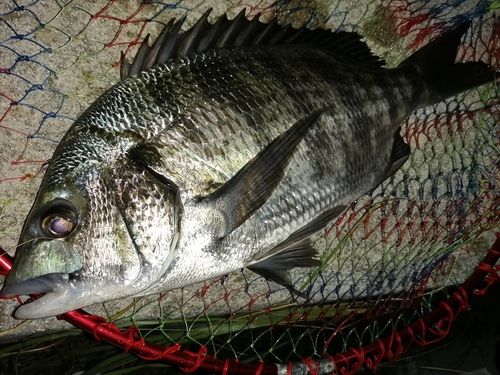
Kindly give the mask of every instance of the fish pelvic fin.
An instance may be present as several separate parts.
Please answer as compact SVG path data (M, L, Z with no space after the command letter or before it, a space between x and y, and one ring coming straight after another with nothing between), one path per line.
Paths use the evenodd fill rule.
M276 270L286 270L299 267L317 267L321 265L320 261L313 258L319 254L316 249L312 246L312 241L308 238L307 238L290 245L283 250L279 245L277 246L281 248L280 252L272 250L268 253L273 255L266 255L264 259L253 264L248 268L256 268L263 269L261 268Z
M302 250L307 248L308 240L309 237L323 229L333 220L337 217L345 210L347 206L341 205L342 206L337 206L327 210L321 214L309 223L297 231L293 233L281 243L273 248L261 258L274 259L282 259L279 257L275 258L281 251L286 249L285 254L288 253L293 252L298 249ZM286 268L303 267L308 267L312 266L308 262L304 263L297 263L297 262L292 265L290 262ZM305 253L300 253L303 260ZM316 254L312 252L308 255L312 256Z
M248 269L262 276L268 280L272 281L287 288L293 296L298 296L302 298L307 299L307 294L298 290L293 286L289 273L286 271L280 271L269 269L253 267L248 267Z
M412 67L418 71L424 83L425 89L425 93L419 106L422 107L433 104L460 93L494 80L494 73L490 67L485 63L481 61L475 62L455 63L458 48L461 42L462 37L470 27L470 22L467 22L446 33L437 39L431 42L414 53L400 64L399 67Z
M268 279L286 287L291 293L301 297L306 298L305 294L296 290L293 286L286 270L298 267L318 267L322 264L320 260L314 259L318 254L317 250L312 246L312 242L310 236L324 228L342 212L346 209L346 206L337 206L321 214L310 223L292 234L281 243L273 248L265 254L255 263L247 268L263 276Z
M292 294L303 298L307 298L306 294L295 289L293 285L287 270L298 267L317 267L321 265L321 261L313 258L318 254L317 250L313 248L311 240L306 238L267 258L248 267L252 271L287 288Z
M226 215L226 227L223 232L221 239L238 227L257 211L268 199L281 182L287 167L296 150L296 148L308 131L316 122L324 110L320 109L313 112L306 117L299 120L286 131L272 141L244 166L230 179L226 183L213 193L202 198L200 203L211 204Z

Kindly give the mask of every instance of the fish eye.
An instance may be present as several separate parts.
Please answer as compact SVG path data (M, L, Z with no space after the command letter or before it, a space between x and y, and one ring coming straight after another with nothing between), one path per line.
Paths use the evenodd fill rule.
M58 199L47 204L41 217L41 227L43 231L47 236L57 238L63 237L72 232L76 224L76 211L73 205L68 201L62 199Z
M49 234L55 237L61 237L71 232L73 225L71 221L63 217L55 215L50 215L52 216L47 217L44 221L43 227L49 232Z

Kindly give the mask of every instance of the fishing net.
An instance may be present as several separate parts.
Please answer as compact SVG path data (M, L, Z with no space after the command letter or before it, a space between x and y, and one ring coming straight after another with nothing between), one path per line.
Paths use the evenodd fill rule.
M448 326L459 311L467 307L467 296L487 274L487 284L499 278L494 267L499 245L480 263L492 239L483 235L499 226L500 112L499 89L492 83L416 112L404 123L402 135L413 150L410 159L396 174L356 202L314 239L314 245L320 252L323 265L315 270L292 270L293 286L309 295L307 300L293 300L284 288L246 270L177 290L133 300L113 301L86 309L91 315L77 311L63 317L101 338L148 359L169 358L167 362L189 372L202 368L217 373L273 373L270 363L282 363L281 373L350 373L364 364L373 369L381 359L394 359L413 342L422 345L446 335ZM212 21L225 12L232 16L246 8L248 18L258 15L265 21L277 16L279 23L351 31L361 33L373 51L393 66L449 28L472 19L472 24L459 51L459 61L482 60L500 70L500 21L495 10L500 8L499 1L428 0L258 1L104 1L5 1L0 6L0 244L13 256L22 224L34 199L46 165L59 140L78 115L106 89L118 81L121 50L131 59L145 34L156 36L167 21L188 14L185 29L193 24L208 7L213 7ZM0 306L2 339L11 341L36 332L68 328L67 322L48 319L20 324L9 316L19 301L6 299ZM444 303L435 290L462 283L478 264L482 264L470 280ZM5 254L0 268L7 274L10 260Z

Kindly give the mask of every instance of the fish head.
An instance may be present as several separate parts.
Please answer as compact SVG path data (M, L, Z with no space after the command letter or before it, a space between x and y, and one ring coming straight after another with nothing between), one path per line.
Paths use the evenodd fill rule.
M2 294L8 296L43 293L41 297L19 307L14 314L15 318L26 319L50 317L92 304L134 295L152 285L161 276L172 257L170 250L174 236L173 223L173 202L177 194L172 188L159 181L144 169L127 159L121 161L93 163L87 162L63 173L57 167L60 163L57 157L52 160L34 204L25 222L12 270L6 279Z

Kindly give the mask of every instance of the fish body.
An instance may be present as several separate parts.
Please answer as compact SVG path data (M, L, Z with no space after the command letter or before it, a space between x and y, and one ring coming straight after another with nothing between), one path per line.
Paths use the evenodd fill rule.
M144 45L132 66L123 61L125 78L97 99L70 128L55 152L22 233L14 265L2 294L47 293L42 297L17 309L16 318L42 318L110 299L165 291L215 277L246 267L290 287L284 270L320 265L308 238L341 213L345 207L395 173L407 159L410 151L399 134L400 124L416 109L494 79L485 63L454 64L456 49L468 25L456 29L420 50L395 69L383 69L382 64L353 33L339 33L331 42L307 43L307 33L325 36L327 31L290 30L274 42L258 40L264 33L279 35L281 29L241 18L209 25L206 14L190 31L179 33L180 23L169 25L150 50ZM177 50L179 57L159 57L165 49ZM456 83L459 74L469 75Z

